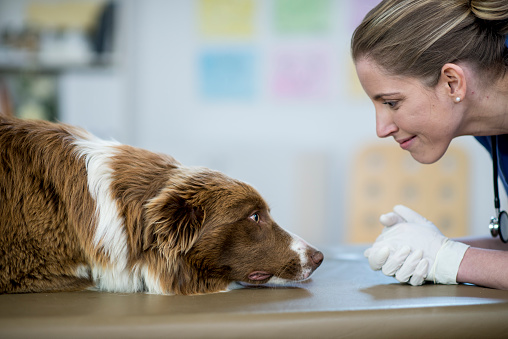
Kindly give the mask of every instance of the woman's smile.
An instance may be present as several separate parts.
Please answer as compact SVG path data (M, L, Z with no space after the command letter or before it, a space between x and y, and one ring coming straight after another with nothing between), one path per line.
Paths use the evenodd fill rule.
M401 148L405 150L409 150L409 149L413 143L416 137L417 136L412 136L412 137L400 139L399 140L395 139L399 144Z

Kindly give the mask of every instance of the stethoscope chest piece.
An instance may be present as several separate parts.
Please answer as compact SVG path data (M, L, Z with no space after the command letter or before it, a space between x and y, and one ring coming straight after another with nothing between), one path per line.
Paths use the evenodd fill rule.
M491 217L491 221L490 222L489 227L492 237L497 237L499 233L499 223L497 218L495 217Z
M507 243L508 241L508 215L506 211L500 211L502 212L498 213L498 217L492 217L489 226L490 231L492 236L495 237L499 236L502 241L502 242Z

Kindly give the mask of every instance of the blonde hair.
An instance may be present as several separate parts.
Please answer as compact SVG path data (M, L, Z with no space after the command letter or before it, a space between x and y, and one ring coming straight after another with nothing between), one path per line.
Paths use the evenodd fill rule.
M473 66L480 76L484 74L496 77L503 75L508 66L508 49L505 45L505 40L508 33L508 0L383 0L369 12L353 34L351 44L352 57L355 62L364 57L370 58L391 74L420 78L429 86L436 86L443 65L447 63L467 62Z

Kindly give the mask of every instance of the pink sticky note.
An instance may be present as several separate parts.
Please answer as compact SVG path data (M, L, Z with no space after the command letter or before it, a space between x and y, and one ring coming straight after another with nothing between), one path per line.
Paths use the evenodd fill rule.
M350 0L351 11L350 22L353 30L361 23L366 14L380 2L380 0L364 0L360 1L356 0Z
M323 99L329 97L330 93L331 75L331 55L327 50L321 49L317 49L312 46L281 50L275 53L272 62L271 88L275 97L285 99Z

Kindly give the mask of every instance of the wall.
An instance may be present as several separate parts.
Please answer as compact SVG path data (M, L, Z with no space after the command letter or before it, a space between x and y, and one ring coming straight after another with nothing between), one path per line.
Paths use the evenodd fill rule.
M316 1L326 12L315 13L316 17L325 19L324 27L304 18L295 23L277 16L276 8L284 2L264 0L247 1L246 17L252 19L252 24L236 23L237 27L248 26L242 36L210 35L202 30L206 15L202 1L124 0L120 3L116 67L106 71L74 71L64 73L60 79L60 111L62 120L86 127L102 137L113 137L123 142L156 151L168 153L187 165L203 165L219 170L254 185L271 205L273 215L280 225L319 245L331 245L345 241L348 212L347 208L352 160L357 151L370 143L376 142L373 105L359 89L349 57L350 36L358 18L376 1ZM488 154L469 136L453 141L470 151L471 181L470 209L463 212L470 214L470 234L487 234L487 225L492 211L491 164ZM238 81L238 92L222 88L228 80L212 79L206 62L221 62L213 59L219 53L248 56L238 67L238 72L247 72L240 77L233 69L230 81ZM289 78L301 83L283 83ZM252 87L245 87L246 76Z

